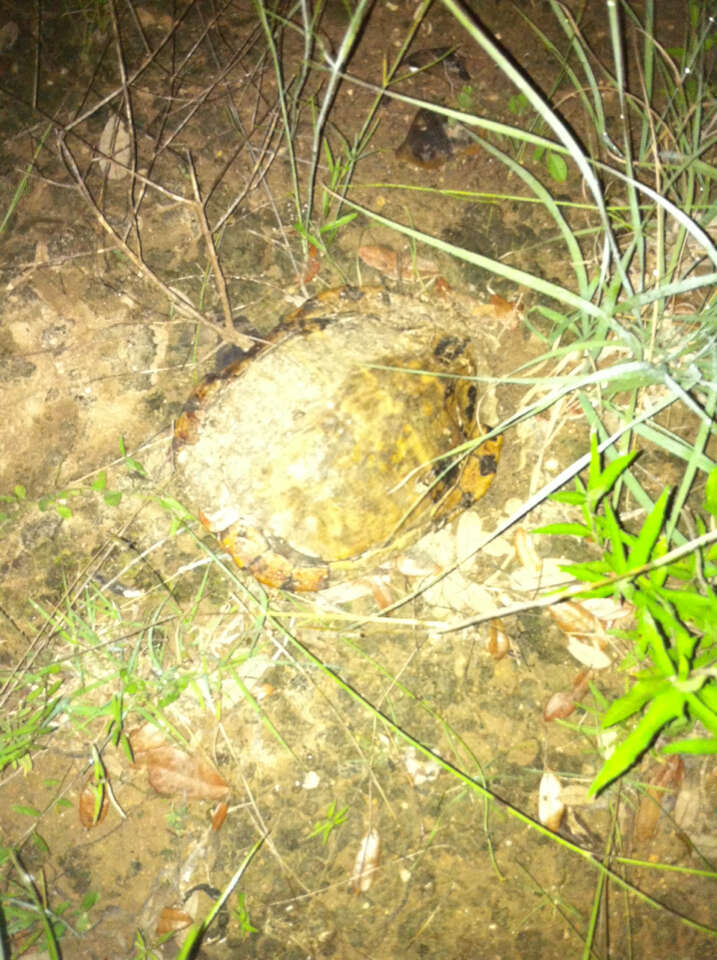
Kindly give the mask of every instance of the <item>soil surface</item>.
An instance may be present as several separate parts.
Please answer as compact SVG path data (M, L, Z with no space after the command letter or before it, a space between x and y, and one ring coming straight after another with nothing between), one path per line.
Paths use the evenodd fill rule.
M14 735L39 703L46 704L46 732L22 763L7 765L0 782L5 938L15 956L44 957L44 935L8 852L11 847L55 917L62 958L175 957L179 940L162 932L204 917L257 843L262 842L203 942L206 958L561 958L581 955L605 867L615 871L597 921L591 957L713 957L715 942L695 924L717 925L711 882L678 868L714 868L715 763L686 757L681 790L668 792L651 831L635 824L656 761L649 758L621 784L589 803L586 790L602 762L595 737L602 697L623 692L621 640L602 632L607 662L579 689L584 708L562 723L542 719L549 698L585 680L562 631L545 611L529 610L496 623L478 622L500 606L530 601L542 582L508 532L474 551L544 484L588 449L588 426L569 398L506 431L496 480L475 509L436 529L386 567L307 599L263 589L230 561L187 510L173 460L173 425L194 388L308 299L340 285L378 285L430 303L437 315L471 314L480 348L479 413L482 424L502 423L549 389L534 382L556 371L538 301L482 267L409 243L365 213L322 234L325 251L302 244L294 185L307 198L315 119L329 77L323 65L345 36L348 4L325 3L309 72L300 31L284 29L277 51L287 89L301 87L290 150L283 135L272 54L252 3L145 3L112 7L99 3L54 6L39 27L30 6L0 3L0 196L6 217L0 237L0 366L5 418L0 438L2 702ZM452 244L570 287L575 282L554 222L494 157L448 124L415 123L417 104L381 95L381 78L412 31L417 4L398 1L371 7L331 109L315 185L315 216L327 225L352 211L338 203L343 170L369 116L372 129L358 153L348 196L355 203ZM441 3L432 5L409 50L455 49L457 55L420 73L399 67L394 92L524 127L531 123L507 82ZM560 46L566 42L548 4L475 3L482 22L587 141L591 134L554 60L522 15ZM537 827L539 783L547 770L559 777L569 799L556 838ZM559 188L573 232L593 228L576 172ZM609 34L602 4L582 10L581 27L597 56L609 57ZM678 43L686 3L660 3L659 35L665 48ZM546 583L574 544L536 537ZM647 453L643 469L661 485L678 478L679 464ZM526 530L565 516L548 502L522 522ZM544 161L526 151L515 159L546 180ZM599 611L601 632L617 624L621 611ZM141 741L153 724L162 732L147 748ZM688 438L695 425L671 425Z

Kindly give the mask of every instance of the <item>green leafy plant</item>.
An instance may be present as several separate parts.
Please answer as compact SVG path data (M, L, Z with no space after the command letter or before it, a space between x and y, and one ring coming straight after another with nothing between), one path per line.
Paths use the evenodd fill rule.
M568 177L568 168L566 160L558 152L548 149L544 146L538 145L533 149L532 158L537 163L543 163L551 176L557 183L563 183ZM508 108L516 117L521 118L530 112L530 105L526 95L519 93L510 98Z
M59 941L68 930L76 937L90 927L89 913L100 897L96 892L89 891L78 905L72 905L69 900L50 906L48 890L43 879L37 880L25 868L17 851L10 847L0 846L0 864L9 870L4 890L0 895L0 916L3 920L3 932L14 944L23 946L15 955L19 956L29 951L34 944L42 940L48 957L59 960L61 954ZM0 952L5 957L4 947L4 939Z
M65 702L57 693L62 684L61 679L47 685L43 684L18 691L18 704L11 710L5 710L0 722L0 772L6 767L21 768L27 773L31 768L30 752L45 738L50 735L55 728L55 719L63 713Z
M474 104L475 94L472 85L466 84L461 89L458 94L456 99L458 107L465 112L472 112L474 108Z
M73 516L73 510L69 503L93 494L100 494L106 505L114 507L119 505L123 496L122 491L109 489L106 470L100 470L90 485L82 485L65 488L39 497L37 501L37 507L41 513L53 510L63 519L68 519ZM10 494L0 494L0 529L3 524L11 520L13 516L22 505L30 503L25 486L17 483ZM141 478L147 478L147 472L140 462L128 455L124 439L120 437L119 444L121 457L129 474ZM2 509L2 505L7 505L7 511Z
M23 484L16 484L11 494L0 494L0 534L17 516L25 504L27 496L26 489Z
M616 597L634 607L636 626L622 634L633 646L621 667L631 673L627 692L609 705L601 721L604 729L633 719L633 727L603 765L590 788L591 796L628 770L660 734L667 742L661 748L664 753L717 754L717 598L708 580L717 574L717 547L715 533L707 533L704 519L696 518L698 537L669 554L665 530L671 490L663 490L637 533L630 533L607 497L637 455L632 453L618 457L602 469L594 437L587 486L577 479L575 490L556 493L552 499L579 508L582 514L582 523L558 523L539 528L536 533L579 536L599 546L601 559L561 566L566 573L595 587L579 595L583 597ZM704 510L717 517L717 467L708 476ZM687 736L699 721L710 736Z
M348 806L337 810L337 804L334 800L327 809L325 818L316 822L308 836L312 838L316 836L321 836L322 840L322 844L326 844L331 833L334 829L344 823L347 818Z
M242 937L244 938L259 931L251 923L249 913L245 905L243 892L237 892L237 904L232 910L232 914L238 923Z

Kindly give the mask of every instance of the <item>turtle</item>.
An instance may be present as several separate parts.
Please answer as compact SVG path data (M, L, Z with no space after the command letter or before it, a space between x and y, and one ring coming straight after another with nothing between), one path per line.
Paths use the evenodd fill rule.
M240 567L248 569L263 585L296 592L316 591L374 567L481 499L494 479L502 438L486 436L477 419L476 355L466 330L440 316L448 310L383 288L340 287L309 300L285 317L269 336L202 382L193 392L176 422L173 443L182 499L197 508L201 521Z

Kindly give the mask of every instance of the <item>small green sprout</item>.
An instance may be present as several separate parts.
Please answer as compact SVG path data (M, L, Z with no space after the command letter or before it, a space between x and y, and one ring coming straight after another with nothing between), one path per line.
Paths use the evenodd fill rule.
M237 904L232 911L232 915L239 925L242 937L246 937L253 933L257 933L259 931L251 924L249 914L244 901L244 893L237 891Z
M324 819L316 822L309 835L309 838L321 835L322 839L322 844L326 844L333 829L344 823L347 818L348 806L338 811L336 801L333 801L328 808Z

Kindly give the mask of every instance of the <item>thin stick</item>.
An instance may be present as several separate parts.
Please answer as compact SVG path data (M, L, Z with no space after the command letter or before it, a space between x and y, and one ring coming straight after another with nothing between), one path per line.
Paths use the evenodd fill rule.
M232 330L232 312L225 280L217 255L213 237L208 223L204 204L202 200L193 159L191 153L187 151L187 165L190 173L193 191L195 198L195 208L206 244L216 281L224 315L224 320L227 330Z

